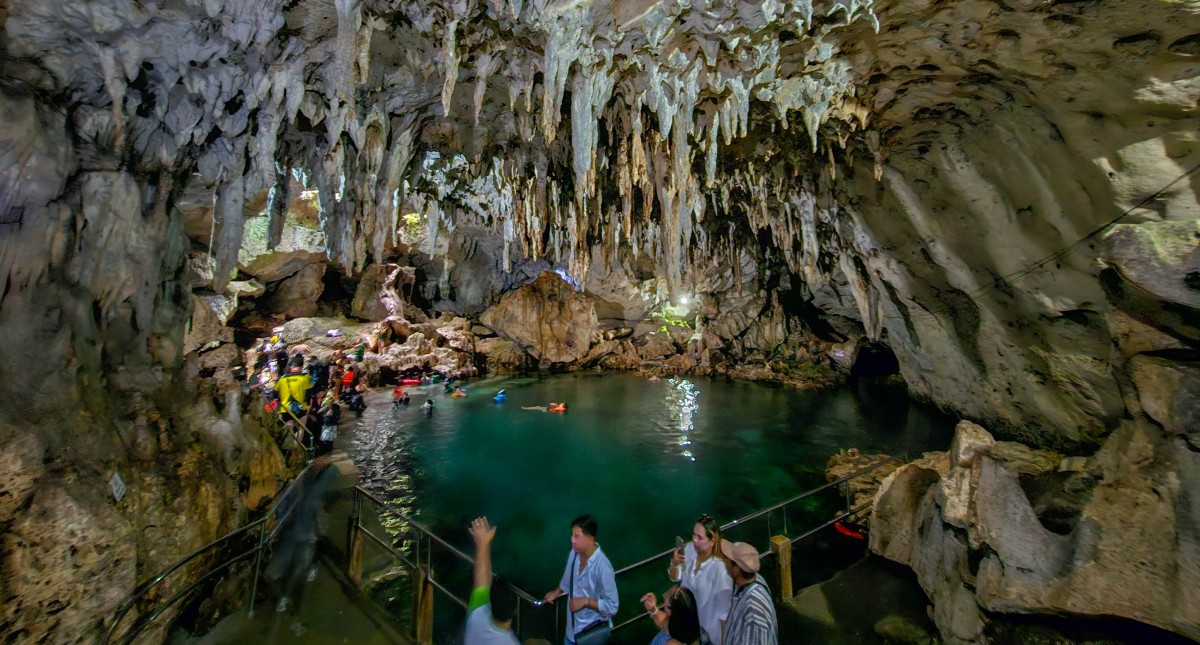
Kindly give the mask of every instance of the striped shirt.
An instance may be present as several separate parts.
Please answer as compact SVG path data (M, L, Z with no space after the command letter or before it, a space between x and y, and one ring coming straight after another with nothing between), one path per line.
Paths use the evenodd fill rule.
M723 641L724 645L778 645L778 627L775 610L768 587L759 575L754 580L734 592Z

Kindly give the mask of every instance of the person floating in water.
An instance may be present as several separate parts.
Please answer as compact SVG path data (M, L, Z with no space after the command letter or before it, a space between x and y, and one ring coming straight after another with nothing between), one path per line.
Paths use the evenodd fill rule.
M467 396L467 392L461 387L456 387L453 391L451 395L452 398L462 398Z
M428 416L432 415L434 408L433 399L427 399L425 403L421 406L421 410Z
M551 402L546 406L522 406L523 411L524 410L547 412L555 412L566 413L566 402Z

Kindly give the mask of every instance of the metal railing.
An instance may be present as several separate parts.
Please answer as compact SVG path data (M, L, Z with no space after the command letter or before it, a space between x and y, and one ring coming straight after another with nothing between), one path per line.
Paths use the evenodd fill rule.
M294 493L294 489L304 477L302 472L272 503L262 517L211 542L185 556L151 579L136 588L118 609L104 634L102 643L130 643L159 617L216 575L254 556L254 570L248 608L252 616L257 595L258 581L262 563L262 553L274 537L279 525L297 509L294 504L279 518L276 514L281 503ZM120 629L126 617L158 588L178 571L204 556L224 554L224 559L204 572L195 580L168 598L139 612L131 626L121 634ZM239 536L248 535L256 531L258 536L251 546L232 554L227 553ZM311 463L305 470L312 468Z
M349 576L357 582L361 582L361 555L357 553L361 547L354 536L360 533L390 556L401 563L418 578L418 585L426 584L464 610L468 609L470 601L457 594L437 578L433 566L434 546L442 549L453 559L474 567L474 558L443 539L426 526L388 504L360 486L356 487L351 518L350 559L352 569ZM364 524L361 505L365 498L379 510L393 515L409 529L407 536L379 536ZM514 592L519 602L513 620L513 631L521 634L523 619L535 612L545 614L543 602L510 582L504 581L505 585ZM418 641L422 641L421 635L431 626L431 608L426 604L422 613L421 605L424 592L417 588L416 592L413 630ZM410 537L412 554L408 554L394 545L395 541ZM559 612L555 611L553 632L560 635L562 629Z
M794 538L789 538L789 544L796 544L839 522L858 517L872 506L870 502L852 508L850 488L848 484L853 480L873 472L890 463L904 463L893 457L886 457L870 465L828 483L808 490L792 498L741 517L722 525L721 530L723 536L732 530L760 517L769 516L772 512L782 510L798 502L836 487L840 488L843 498L845 510L833 518L809 530ZM658 561L671 557L675 550L672 548L616 570L615 575L620 577ZM614 632L627 628L649 617L649 615L638 607L636 615L616 624L613 628ZM776 555L770 549L759 554L760 560ZM784 513L783 536L788 534L787 517ZM767 529L769 541L772 532L768 521Z
M421 580L465 610L469 602L456 594L434 575L432 558L434 545L446 552L454 559L473 566L475 559L436 535L431 529L392 507L361 487L356 486L351 531L351 550L355 548L353 535L360 532L418 576ZM843 498L844 509L831 519L787 541L789 545L802 541L839 522L858 517L870 508L871 502L853 506L849 483L890 463L902 463L898 459L887 457L838 479L808 490L794 497L726 523L721 527L723 534L766 516L768 539L774 535L769 519L773 512L784 510L796 503L834 488L839 488ZM391 536L391 540L377 535L362 523L361 502L364 497L380 509L392 514L412 530L411 556L392 545L402 536ZM513 626L514 633L527 637L522 631L522 615L532 611L545 611L546 605L526 591L507 582L519 599ZM669 549L615 570L618 578L670 557L675 549ZM552 642L560 642L564 636L566 603L561 603L562 611L555 609ZM639 607L633 616L614 625L613 632L626 629L647 618L648 614ZM414 615L415 631L420 642L422 633L429 634L425 621L431 621L431 616ZM786 512L783 519L782 535L789 534ZM760 558L773 557L775 553L770 550L760 553ZM352 578L359 581L361 575L360 571L351 573ZM421 604L421 591L417 590L417 605ZM427 605L424 611L432 612Z

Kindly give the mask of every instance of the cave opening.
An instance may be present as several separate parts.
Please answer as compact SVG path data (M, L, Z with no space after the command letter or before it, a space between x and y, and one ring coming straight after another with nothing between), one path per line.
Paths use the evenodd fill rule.
M894 352L885 344L878 342L866 342L859 349L850 370L851 379L872 378L883 378L899 374L899 362Z

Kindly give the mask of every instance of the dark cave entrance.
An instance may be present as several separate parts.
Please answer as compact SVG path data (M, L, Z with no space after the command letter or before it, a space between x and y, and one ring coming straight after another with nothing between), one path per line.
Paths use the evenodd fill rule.
M860 346L850 372L851 379L888 377L899 373L899 362L892 350L885 344L874 342L866 342Z

